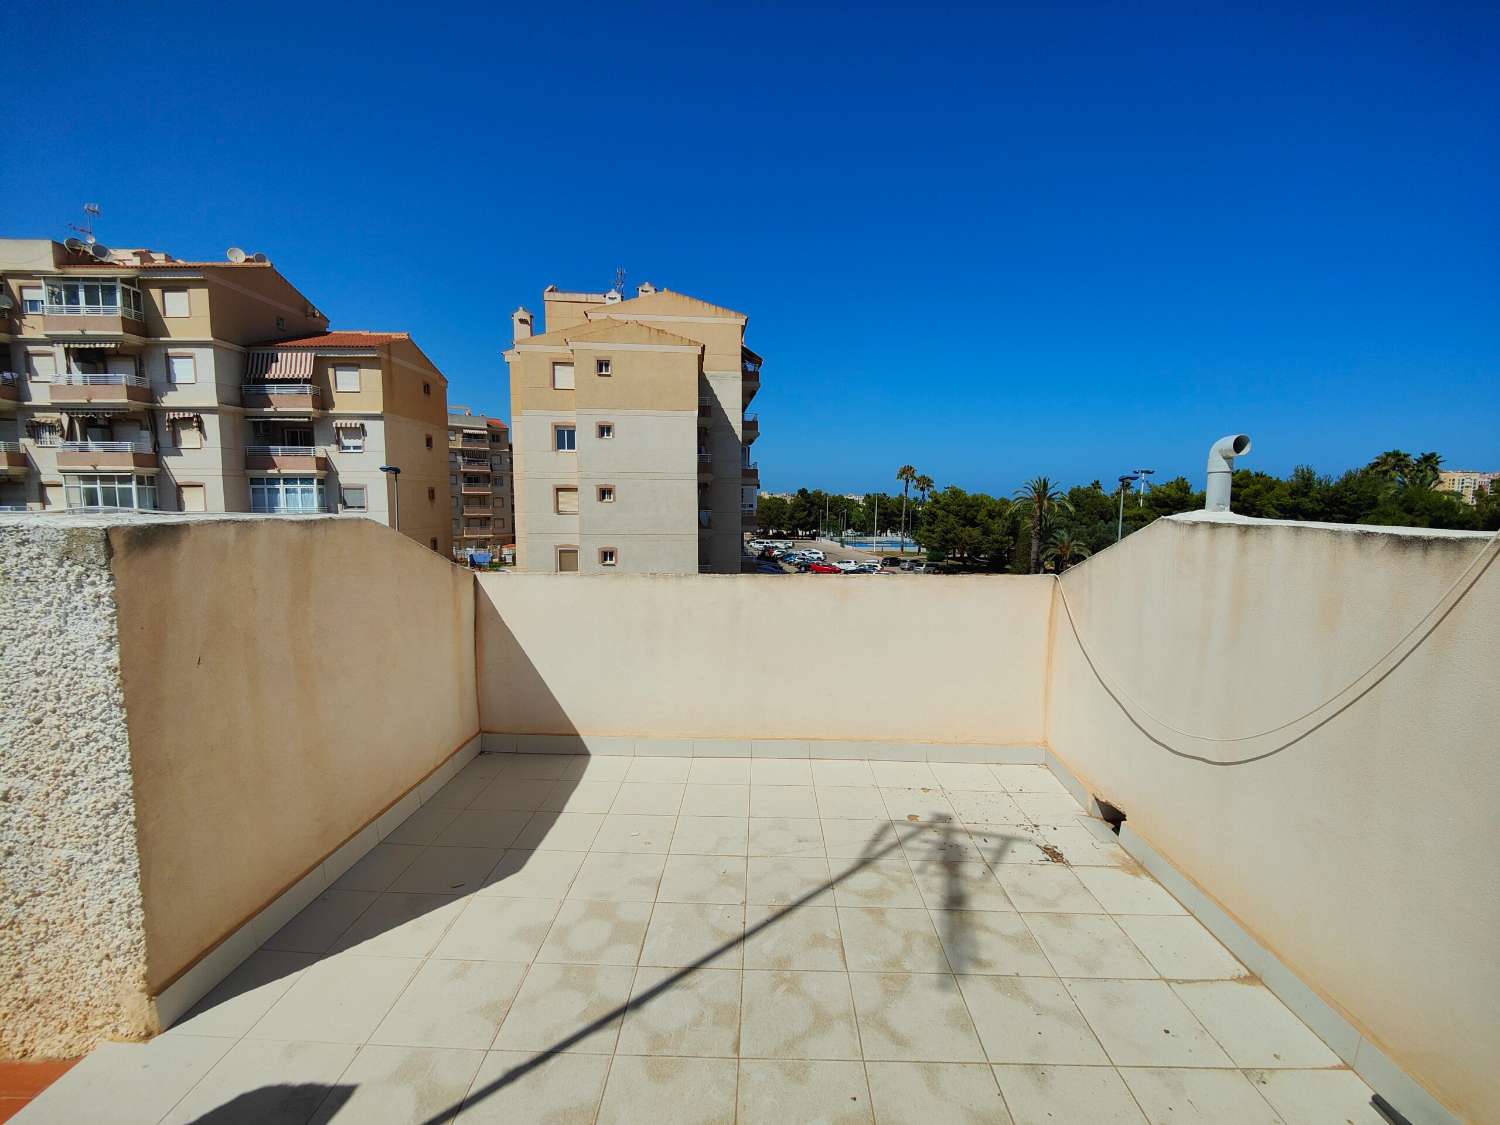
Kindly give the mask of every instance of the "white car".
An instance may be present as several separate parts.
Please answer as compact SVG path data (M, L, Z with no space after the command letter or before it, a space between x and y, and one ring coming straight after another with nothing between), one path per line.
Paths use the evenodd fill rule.
M854 573L860 571L860 564L852 560L845 559L843 560L837 560L831 564L844 573Z
M825 561L825 555L823 551L813 548L804 548L799 553L805 558L812 561Z

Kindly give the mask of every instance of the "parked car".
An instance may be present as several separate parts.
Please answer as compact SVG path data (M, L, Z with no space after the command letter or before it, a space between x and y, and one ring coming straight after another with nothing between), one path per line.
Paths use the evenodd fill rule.
M903 565L903 560L898 557L886 557L880 560L880 566L884 568L900 569Z
M803 548L800 553L810 559L821 561L826 561L826 556L822 550L814 548Z
M840 569L837 565L828 563L823 561L814 561L807 565L807 570L812 573L825 574L834 574L841 573Z
M848 573L876 574L881 573L882 567L878 564L872 561L858 563L854 570Z
M764 574L783 575L786 573L777 563L764 561L757 564L757 572Z
M852 560L845 559L835 561L832 565L842 573L851 573L859 569L860 564Z

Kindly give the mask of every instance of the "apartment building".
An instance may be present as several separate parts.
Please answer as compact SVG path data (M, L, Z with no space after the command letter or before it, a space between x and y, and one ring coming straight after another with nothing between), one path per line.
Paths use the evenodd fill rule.
M456 407L448 416L448 450L453 552L457 558L471 551L498 552L514 542L514 515L509 427L499 419L475 415L467 408Z
M393 525L399 501L401 531L445 555L451 547L445 448L446 380L404 332L330 331L328 319L263 256L237 253L224 262L183 261L156 250L119 250L46 240L0 239L0 506L11 509L110 508L273 513L352 512Z
M1455 493L1458 498L1471 505L1476 504L1476 490L1482 488L1492 493L1500 479L1500 472L1472 470L1441 470L1439 474L1438 490Z
M514 343L505 355L510 370L515 478L516 542L520 569L546 572L739 573L744 527L753 527L760 477L749 450L759 433L758 417L746 412L759 387L761 357L745 346L746 314L646 283L628 300L620 293L563 292L551 285L543 292L544 333L534 333L533 314L522 307L513 315Z

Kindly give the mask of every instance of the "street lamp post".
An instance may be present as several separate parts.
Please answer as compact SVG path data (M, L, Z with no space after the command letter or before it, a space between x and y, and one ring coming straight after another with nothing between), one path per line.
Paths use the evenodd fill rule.
M381 465L380 472L392 475L393 480L394 496L393 512L394 516L393 528L399 531L399 476L402 470L398 466L388 465Z
M1117 543L1121 541L1123 533L1123 501L1130 484L1140 478L1136 474L1127 474L1119 476L1119 513L1117 521Z
M1138 490L1138 505L1143 503L1144 493L1149 483L1146 478L1154 474L1154 469L1148 468L1135 468L1134 472L1140 479L1140 486Z

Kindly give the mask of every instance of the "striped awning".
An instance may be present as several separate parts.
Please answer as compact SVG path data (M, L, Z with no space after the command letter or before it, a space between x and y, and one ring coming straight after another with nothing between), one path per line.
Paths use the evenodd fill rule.
M191 411L178 410L167 412L166 417L170 420L193 419L197 420L201 417L197 412Z
M282 380L306 382L313 374L314 353L310 350L261 350L249 352L247 359L247 379Z
M357 419L335 419L333 422L333 428L338 429L358 429L363 430L365 427L365 423Z
M71 350L106 351L117 351L120 346L120 341L86 340L63 340L58 342L66 349Z
M65 421L65 417L59 413L36 413L27 422L28 426L61 426Z

